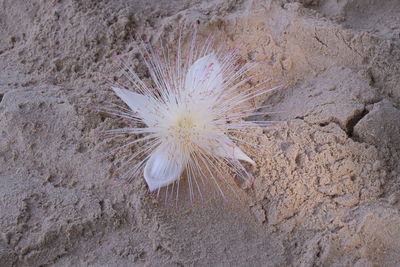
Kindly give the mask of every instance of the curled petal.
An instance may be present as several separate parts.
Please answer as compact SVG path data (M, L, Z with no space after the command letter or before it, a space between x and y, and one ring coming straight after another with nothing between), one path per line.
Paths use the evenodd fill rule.
M163 149L158 149L151 155L145 166L144 171L144 177L150 190L153 191L157 189L170 184L179 179L184 169L184 161L174 158L167 150Z
M214 89L221 89L223 81L221 64L219 62L215 54L213 53L196 60L193 64L189 69L185 81L185 89L189 92L199 94L209 93L214 91Z

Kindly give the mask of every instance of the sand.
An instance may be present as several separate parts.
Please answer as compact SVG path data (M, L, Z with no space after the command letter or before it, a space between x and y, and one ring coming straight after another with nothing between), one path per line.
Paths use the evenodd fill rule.
M44 1L0 0L0 266L400 266L400 31L400 2L396 0L318 0L288 1L281 0L205 1L190 0L160 1L80 1L64 0ZM123 186L116 180L116 168L130 154L117 152L108 157L101 157L124 141L119 139L105 141L99 132L121 126L119 121L89 108L117 100L106 83L108 77L119 77L112 55L118 54L143 76L147 76L143 62L136 56L134 34L155 45L161 37L173 46L183 22L198 24L200 36L215 35L217 44L237 49L243 60L259 61L259 70L275 84L286 83L286 88L256 100L272 106L267 111L286 110L272 114L265 119L284 121L255 141L264 146L252 155L258 166L247 168L256 176L252 189L240 189L242 199L225 203L214 200L178 208L162 205L147 189L142 176ZM185 30L184 39L192 34Z

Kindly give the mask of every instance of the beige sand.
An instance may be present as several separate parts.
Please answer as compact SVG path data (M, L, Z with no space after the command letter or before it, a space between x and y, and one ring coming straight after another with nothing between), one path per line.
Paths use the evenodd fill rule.
M400 2L396 0L317 0L287 1L283 0L203 1L190 0L160 1L82 1L62 0L46 1L0 0L0 266L306 266L400 266L400 109ZM112 62L112 54L119 53L145 76L143 64L132 51L137 43L132 39L132 31L155 44L162 35L172 44L181 22L198 23L201 35L216 34L218 43L238 49L244 60L260 61L260 69L276 83L283 82L289 84L287 88L259 100L287 113L267 117L272 120L287 120L256 141L267 147L254 157L258 167L250 168L256 178L253 189L242 192L243 200L226 205L213 201L178 210L160 205L148 193L143 179L139 178L125 187L115 182L115 168L128 156L122 152L105 159L97 157L120 144L121 139L103 143L98 131L119 127L119 122L87 109L115 98L107 86L105 76L118 75Z

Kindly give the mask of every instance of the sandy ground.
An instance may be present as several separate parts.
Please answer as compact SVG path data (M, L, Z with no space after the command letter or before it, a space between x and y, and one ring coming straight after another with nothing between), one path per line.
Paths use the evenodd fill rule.
M333 266L400 266L400 260L400 15L400 2L396 0L317 0L287 1L282 0L204 1L181 0L169 1L83 1L61 0L46 1L0 0L0 266ZM258 60L263 71L276 82L288 84L287 88L261 100L272 106L272 110L287 110L284 114L272 115L266 119L285 121L256 141L269 148L257 151L254 157L258 167L249 168L256 178L252 190L242 190L242 200L225 204L215 200L178 209L161 205L149 194L142 177L123 187L115 179L115 168L127 157L126 153L117 153L107 158L98 157L119 145L121 140L104 141L97 132L118 127L119 121L87 109L116 99L106 84L106 77L118 77L112 58L118 53L143 76L147 75L135 50L136 44L132 32L153 44L163 37L173 46L180 24L198 23L201 35L215 34L218 44L237 49L244 60Z

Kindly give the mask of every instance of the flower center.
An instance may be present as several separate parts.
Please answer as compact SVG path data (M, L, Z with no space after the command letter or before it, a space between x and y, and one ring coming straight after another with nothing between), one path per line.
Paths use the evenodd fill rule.
M193 128L195 124L192 118L186 116L179 119L177 124L179 128L181 128L183 130L189 130Z
M192 145L193 141L196 140L198 134L197 131L198 123L195 118L189 114L184 114L184 115L178 118L175 122L174 126L171 127L172 132L171 133L172 135L179 144L184 150L189 150Z

